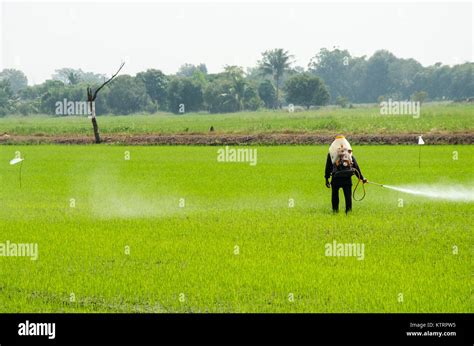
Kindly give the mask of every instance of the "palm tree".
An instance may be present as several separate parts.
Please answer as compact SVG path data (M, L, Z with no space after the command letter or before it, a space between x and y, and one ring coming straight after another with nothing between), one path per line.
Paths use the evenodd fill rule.
M79 72L72 70L68 72L66 78L67 76L68 83L71 85L77 85L81 81L81 77L79 73Z
M277 107L280 108L279 95L280 85L280 81L283 75L290 67L292 63L291 59L293 56L289 54L289 52L279 48L278 49L268 50L262 53L262 59L259 63L259 67L265 75L271 75L275 83L276 93L276 97Z
M238 106L238 111L242 111L244 107L244 102L245 92L247 88L247 83L244 77L244 73L242 68L237 66L230 66L226 65L224 68L225 73L226 73L228 78L231 82L230 94L235 101Z

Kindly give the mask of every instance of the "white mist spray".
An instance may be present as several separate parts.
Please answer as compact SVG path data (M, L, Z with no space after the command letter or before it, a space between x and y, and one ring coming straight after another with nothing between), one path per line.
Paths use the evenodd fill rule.
M452 186L428 185L417 185L399 186L401 187L387 185L383 185L383 187L397 191L410 194L415 195L436 199L446 200L451 201L470 202L474 202L474 186L468 186L468 187L460 185Z

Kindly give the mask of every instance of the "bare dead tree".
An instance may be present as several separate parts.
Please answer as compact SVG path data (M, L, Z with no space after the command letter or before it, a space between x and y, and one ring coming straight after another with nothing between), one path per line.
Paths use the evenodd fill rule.
M87 94L89 109L91 116L91 117L93 128L95 139L95 143L98 143L97 144L101 142L100 134L97 122L95 108L95 100L99 91L106 85L112 81L119 73L123 67L125 63L123 62L115 74L96 89L93 93L92 88L88 87L87 88Z

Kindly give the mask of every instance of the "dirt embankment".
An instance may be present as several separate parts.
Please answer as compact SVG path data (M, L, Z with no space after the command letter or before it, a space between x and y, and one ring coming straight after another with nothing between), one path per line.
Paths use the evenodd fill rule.
M272 133L268 134L174 134L126 135L122 134L102 136L103 143L110 144L135 145L300 145L329 144L333 139L333 135L329 135L302 133ZM0 144L93 144L93 136L64 135L58 136L22 136L4 134L0 136ZM354 144L417 144L418 134L379 134L353 135L349 134L345 136ZM474 144L474 133L431 133L423 136L424 141L428 144Z

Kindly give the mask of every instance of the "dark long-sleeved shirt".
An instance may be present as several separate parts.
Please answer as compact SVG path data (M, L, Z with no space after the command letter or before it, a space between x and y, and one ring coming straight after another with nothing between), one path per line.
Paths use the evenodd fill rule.
M333 164L329 153L328 153L326 162L325 173L325 178L328 179L331 177L333 170ZM350 176L348 177L332 177L332 181L337 182L341 184L352 184L352 181ZM352 160L354 169L357 170L362 180L364 180L364 178L362 174L359 166L356 160L355 156L352 156Z

